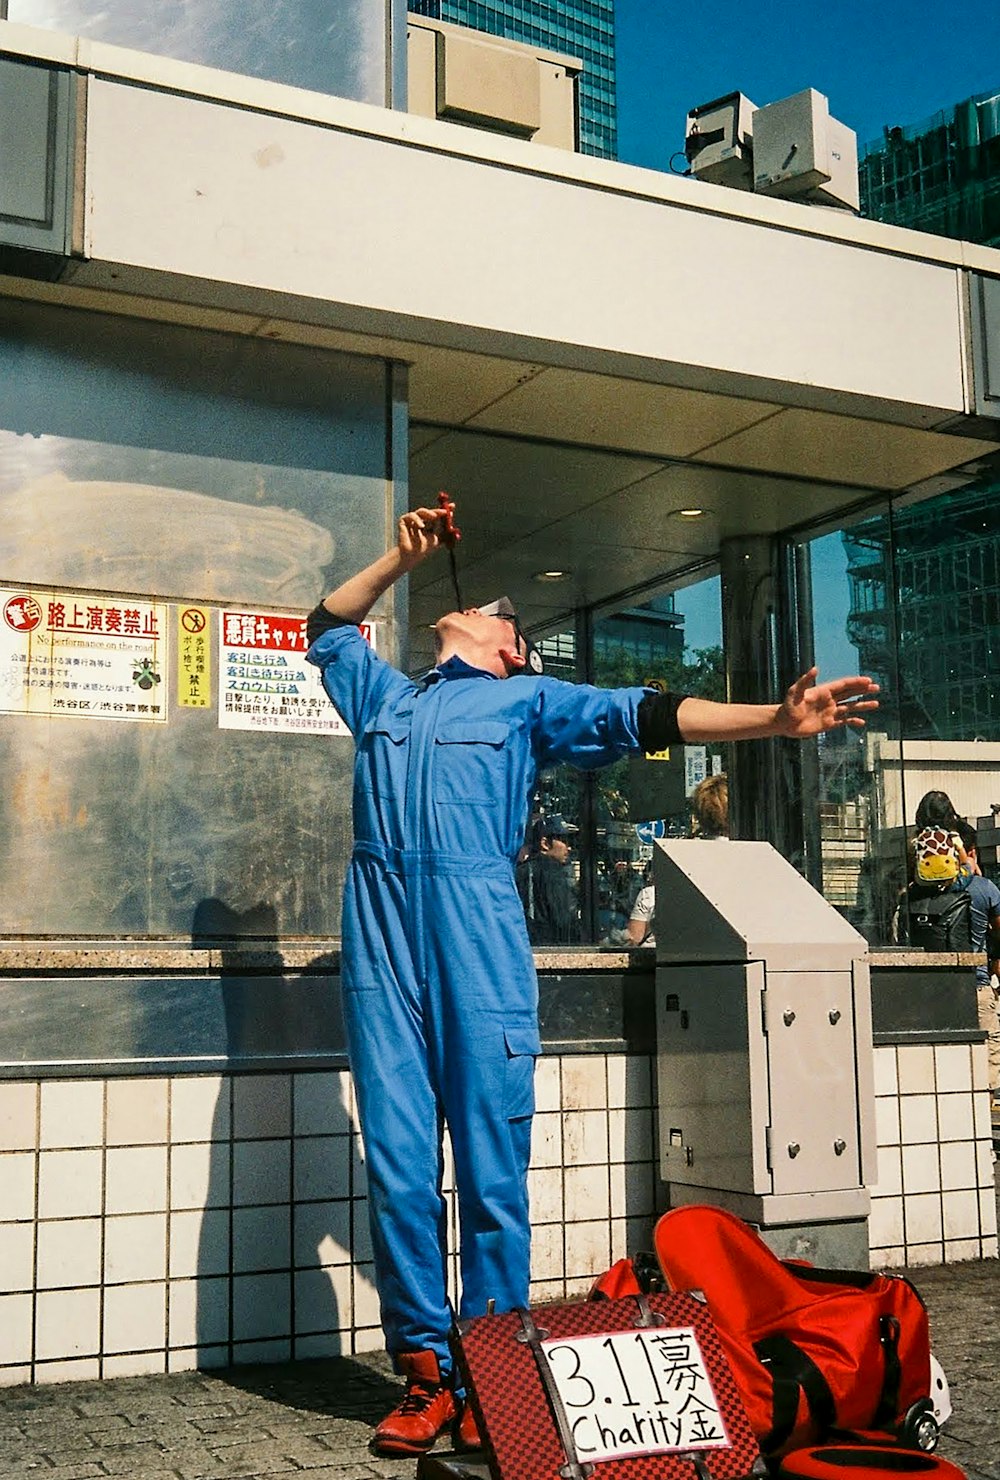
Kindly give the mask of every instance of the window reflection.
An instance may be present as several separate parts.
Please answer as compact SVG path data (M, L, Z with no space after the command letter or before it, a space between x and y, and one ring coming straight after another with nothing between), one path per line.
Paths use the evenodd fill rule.
M581 941L626 947L630 944L628 925L639 892L650 883L654 837L691 834L691 796L700 780L725 771L725 745L676 746L654 758L626 757L596 773L586 775L563 766L540 775L532 812L534 822L557 813L579 827L569 864L578 893ZM594 683L607 687L645 685L717 699L724 698L720 580L713 576L675 592L660 592L646 601L604 613L593 625L590 677ZM545 636L541 643L547 673L571 681L580 681L586 668L573 628Z
M149 0L8 0L6 16L8 20L273 81L381 105L385 105L385 49L387 0L342 0L334 7L314 0L200 0L196 5L166 5Z
M909 875L908 840L913 836L917 806L928 791L946 792L960 817L979 833L979 864L987 875L996 874L996 828L991 804L1000 801L1000 529L993 486L981 485L903 507L889 505L844 529L803 543L810 567L816 660L827 673L857 671L872 674L882 685L881 708L864 733L835 732L819 741L820 815L823 894L876 945L892 944L901 934L897 912Z

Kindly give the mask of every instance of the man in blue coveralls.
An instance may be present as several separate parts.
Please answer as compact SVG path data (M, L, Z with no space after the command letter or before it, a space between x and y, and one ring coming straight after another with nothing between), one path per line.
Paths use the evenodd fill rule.
M403 1400L376 1430L375 1449L384 1454L421 1454L458 1416L457 1441L468 1448L477 1443L471 1412L456 1404L449 1339L451 1316L446 1293L446 1207L442 1194L442 1130L450 1128L459 1206L463 1319L527 1305L529 1288L529 1217L527 1187L535 1060L539 1052L536 975L513 871L539 769L564 762L591 769L672 743L818 734L835 727L865 723L857 711L876 707L873 682L855 677L815 686L815 668L794 684L781 705L732 705L635 688L607 690L526 673L532 653L516 618L473 609L444 614L436 624L437 666L421 681L413 681L374 654L356 626L391 585L442 545L449 528L445 510L417 509L399 520L397 545L326 598L308 618L309 660L321 669L324 686L355 738L354 847L345 889L342 926L344 1015L366 1160L376 1281L388 1351L408 1381Z

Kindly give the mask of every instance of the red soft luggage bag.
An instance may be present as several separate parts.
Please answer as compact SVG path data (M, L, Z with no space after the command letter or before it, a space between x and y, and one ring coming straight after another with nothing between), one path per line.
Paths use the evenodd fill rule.
M695 1205L670 1211L657 1222L654 1239L657 1258L667 1289L703 1291L762 1451L771 1459L840 1431L880 1431L908 1444L932 1448L937 1436L932 1413L929 1329L926 1308L906 1279L874 1273L822 1270L776 1257L754 1230L736 1216L715 1207Z

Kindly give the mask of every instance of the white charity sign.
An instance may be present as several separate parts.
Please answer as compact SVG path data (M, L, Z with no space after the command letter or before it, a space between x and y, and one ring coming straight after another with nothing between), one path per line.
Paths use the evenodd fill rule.
M546 1340L541 1343L569 1421L578 1458L590 1462L657 1453L730 1447L730 1443L694 1328L655 1328Z
M242 610L222 610L219 614L219 728L266 731L282 733L319 733L329 735L349 735L349 730L323 688L319 669L304 660L308 645L305 618L279 613ZM359 629L375 649L375 624L362 623Z
M109 595L55 590L0 588L0 713L161 724L167 722L167 606Z

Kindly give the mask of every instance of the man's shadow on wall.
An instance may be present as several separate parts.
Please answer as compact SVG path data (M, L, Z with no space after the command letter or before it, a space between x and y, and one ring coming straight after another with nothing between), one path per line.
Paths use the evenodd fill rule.
M287 1405L375 1423L399 1397L392 1380L350 1360L355 1258L358 1244L367 1259L367 1223L357 1193L365 1184L355 1125L324 1060L345 1050L336 956L320 955L289 973L279 944L275 906L263 902L241 913L217 898L204 898L196 905L191 930L192 947L219 950L225 1062L213 1117L206 1192L199 1233L195 1330L200 1360L241 1390L274 1396ZM311 1045L322 1058L315 1077L301 1067L302 1045ZM331 1244L340 1250L345 1262L330 1266ZM365 1232L356 1235L360 1211Z

